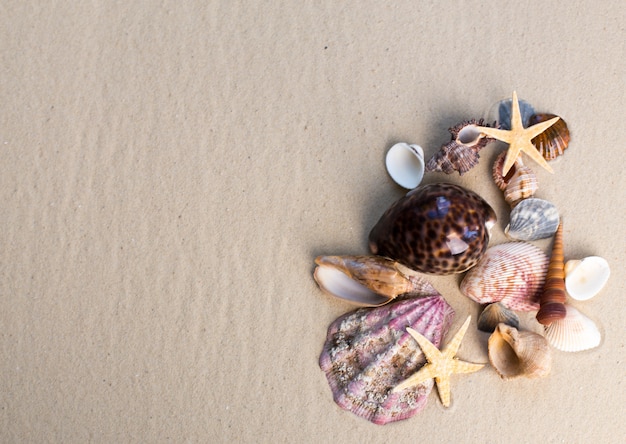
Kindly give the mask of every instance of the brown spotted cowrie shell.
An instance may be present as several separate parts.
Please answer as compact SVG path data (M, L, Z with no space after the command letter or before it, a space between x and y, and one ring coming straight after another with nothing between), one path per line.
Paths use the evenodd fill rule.
M436 183L421 186L413 190L393 204L382 216L369 235L370 250L375 254L388 257L420 272L441 275L463 272L475 265L485 252L489 241L489 231L496 221L495 212L484 199L475 193L460 186L447 183Z

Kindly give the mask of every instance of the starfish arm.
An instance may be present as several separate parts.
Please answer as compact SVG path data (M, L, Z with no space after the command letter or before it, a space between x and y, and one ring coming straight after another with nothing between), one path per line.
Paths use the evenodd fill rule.
M478 126L476 129L482 134L507 143L511 140L511 135L510 131L506 130L496 129L498 128L486 127Z
M516 127L518 124L520 128L523 128L523 124L520 111L518 98L515 90L513 94L511 106L511 118L510 116L511 123L511 127Z
M522 147L522 151L530 157L541 166L545 169L551 173L554 173L553 169L549 166L547 162L541 154L532 143L528 143L528 144ZM504 167L503 172L504 174Z
M459 360L454 358L452 366L452 373L472 373L477 371L483 368L485 364L477 364Z
M391 392L398 392L408 388L413 387L428 380L433 379L435 376L433 368L430 364L426 364L417 372L393 388Z
M441 355L440 350L436 347L426 338L417 331L407 326L407 331L415 340L419 345L429 362L431 362Z
M458 331L453 338L446 346L443 350L442 353L446 358L451 359L455 356L460 346L462 340L469 326L470 321L472 316L468 316L462 327Z
M533 138L542 133L557 122L560 118L558 116L543 122L538 123L529 127L524 130L529 140L533 139Z
M517 147L512 147L510 146L505 157L505 161L502 170L502 175L505 176L507 175L509 171L515 163L520 155L520 149Z
M439 377L435 379L440 399L444 407L449 407L451 395L450 378L447 376L443 377Z

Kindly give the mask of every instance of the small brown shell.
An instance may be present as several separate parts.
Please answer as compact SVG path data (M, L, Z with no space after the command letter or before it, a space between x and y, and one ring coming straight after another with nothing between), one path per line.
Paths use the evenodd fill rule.
M562 223L560 223L554 238L551 258L548 267L546 278L540 300L540 308L536 316L538 322L545 326L550 325L553 321L564 318L566 314L566 310L564 304L566 300L563 249Z
M538 181L534 172L528 167L522 164L516 164L514 174L508 182L504 192L504 198L508 204L512 207L516 205L522 200L533 196L538 188Z
M481 313L478 319L477 326L480 331L492 333L501 322L515 328L519 328L519 317L511 310L506 307L500 302L496 302L487 305Z
M546 160L550 161L563 154L570 141L570 134L566 123L561 117L558 121L541 134L532 139L531 141ZM551 119L558 116L553 114L539 113L531 116L529 120L529 126L537 124Z
M516 169L516 165L514 164L506 175L503 175L503 167L507 152L503 150L498 156L495 161L493 165L492 172L492 176L494 181L497 186L501 191L505 191L506 188L509 182L515 173Z
M490 337L488 343L489 362L503 379L509 379L521 376L532 378L543 377L547 376L550 372L552 359L549 344L544 337L536 333L528 331L520 331L501 322Z

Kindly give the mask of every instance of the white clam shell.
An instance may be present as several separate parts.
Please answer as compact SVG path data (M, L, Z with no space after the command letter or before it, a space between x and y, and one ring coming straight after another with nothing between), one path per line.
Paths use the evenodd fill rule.
M536 198L528 198L523 200L512 209L510 217L510 224L505 228L504 232L509 238L518 240L531 241L547 238L554 235L558 227L560 220L559 212L553 204L545 200Z
M566 276L565 281L566 289L569 296L576 300L582 301L590 299L600 292L608 280L610 275L610 268L608 262L604 259L598 256L591 256L580 260L571 260L566 263L565 268L565 272Z
M397 184L407 189L412 189L418 186L422 179L424 174L424 155L423 150L419 145L403 143L397 143L388 150L386 157L386 167L389 175Z
M527 311L539 310L538 302L548 268L549 258L541 249L527 242L509 242L489 248L476 266L469 270L460 285L460 290L464 295L477 302L483 304L491 303L500 301L504 306L512 310Z
M566 314L563 319L555 320L549 325L545 327L545 338L552 346L562 351L569 352L575 352L595 348L601 343L601 332L593 321L572 306L565 304Z

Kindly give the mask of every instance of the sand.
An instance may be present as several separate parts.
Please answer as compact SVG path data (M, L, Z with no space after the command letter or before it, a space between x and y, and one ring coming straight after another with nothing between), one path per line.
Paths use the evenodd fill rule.
M625 442L626 356L623 321L625 229L624 167L626 159L623 143L626 79L626 5L617 1L466 2L272 2L81 2L5 1L0 16L1 65L0 276L0 442ZM317 362L329 323L352 308L321 293L311 276L317 254L367 254L367 234L385 209L405 192L386 175L383 155L395 141L421 144L429 158L449 137L447 128L465 119L483 117L494 103L516 92L538 110L557 113L569 123L573 140L565 156L553 162L554 176L537 168L541 197L555 203L563 216L566 259L600 254L613 266L610 281L600 295L577 306L601 325L604 342L596 349L574 355L556 351L551 375L547 379L502 381L491 367L452 379L453 407L444 409L433 391L424 411L410 419L381 428L338 408ZM493 205L500 218L491 243L502 243L509 210L490 178L491 163L504 146L495 143L482 151L480 164L465 175L426 174L425 183L448 181L474 189ZM480 308L458 292L459 275L431 278L457 313L451 332ZM458 355L467 361L487 362L486 337L471 326ZM535 243L549 252L550 240Z

